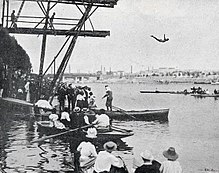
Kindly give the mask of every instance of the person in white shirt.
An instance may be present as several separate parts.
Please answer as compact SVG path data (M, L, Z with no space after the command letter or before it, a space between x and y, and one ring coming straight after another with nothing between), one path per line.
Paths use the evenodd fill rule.
M30 102L30 81L28 80L24 87L25 88L26 96L26 101L29 102Z
M61 113L61 117L60 120L66 127L70 127L70 120L71 122L70 116L68 112L68 108L64 108L64 112Z
M52 122L52 126L58 129L65 129L66 128L64 124L58 120L59 118L60 117L56 114L56 110L55 107L52 111L52 114L49 115L49 118Z
M93 168L95 160L97 156L96 148L95 147L92 143L93 143L93 139L97 138L97 130L94 128L90 128L87 130L86 141L81 142L77 148L77 151L80 152L80 156L79 161L81 170L85 173L93 173L94 169Z
M175 148L171 147L169 149L163 152L163 156L168 159L162 163L160 168L160 172L163 173L182 173L182 169L180 164L177 160L179 156L178 155L175 150Z
M91 124L97 124L96 127L96 128L100 129L109 128L110 124L110 120L109 116L105 114L105 110L104 109L100 109L99 113L96 115L96 120L92 122L94 123Z
M117 145L114 142L110 141L104 144L104 151L100 151L97 156L94 166L94 173L109 173L112 166L119 168L123 167L124 165L121 159L118 158L114 155L111 153L117 149Z
M81 90L79 90L76 98L76 106L80 108L81 109L83 109L84 108L85 96L84 92Z

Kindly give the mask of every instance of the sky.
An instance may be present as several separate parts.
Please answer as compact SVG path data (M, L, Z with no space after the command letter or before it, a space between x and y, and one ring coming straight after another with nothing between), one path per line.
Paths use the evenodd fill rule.
M117 5L113 8L102 8L97 10L91 18L96 30L110 30L110 37L102 38L79 37L69 63L71 72L95 72L103 68L108 71L111 69L113 71L122 70L130 73L132 67L134 72L150 68L169 67L173 67L181 69L214 70L219 70L219 1L215 0L119 0ZM42 38L42 36L18 35L14 35L18 42L26 51L30 57L33 67L33 72L38 72ZM57 53L66 38L62 36L49 36L47 42L45 64L45 68ZM77 14L78 9L71 10L67 8L71 8L64 6L53 9L56 13L56 17L73 16ZM25 5L21 14L38 14L39 10L38 6L29 3ZM169 42L160 43L149 36L154 35L162 39L164 34L169 38ZM14 8L17 12L21 1L15 2L17 0L10 0L10 12ZM60 58L56 63L60 62ZM68 66L67 71L70 71Z

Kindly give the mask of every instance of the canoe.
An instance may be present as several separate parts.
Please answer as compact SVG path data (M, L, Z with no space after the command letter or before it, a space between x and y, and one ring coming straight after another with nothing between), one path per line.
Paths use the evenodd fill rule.
M162 91L154 90L156 91L144 90L140 90L140 93L150 93L148 94L153 93L173 93L175 91Z
M156 94L185 94L183 95L191 94L191 92L179 91L161 91L155 90L157 91L151 91L141 90L140 93L144 93L153 94L151 93Z
M127 111L120 109L121 110L106 111L106 113L110 118L114 120L125 121L157 121L164 122L168 121L168 119L169 109L163 109L145 110L133 110ZM98 111L96 108L95 112L98 113Z
M108 130L101 131L97 131L97 138L101 139L102 140L115 140L125 138L134 135L133 131L124 129L120 129L112 127L111 130L107 131ZM62 129L58 129L54 127L51 127L51 122L49 121L39 121L38 123L37 121L38 130L37 128L38 132L39 132L43 134L48 135L56 134L67 131L68 130ZM87 134L83 131L79 131L77 132L69 133L65 134L65 137L71 137L75 138L76 137L82 138Z
M191 94L191 96L198 97L214 97L215 98L219 97L219 94Z

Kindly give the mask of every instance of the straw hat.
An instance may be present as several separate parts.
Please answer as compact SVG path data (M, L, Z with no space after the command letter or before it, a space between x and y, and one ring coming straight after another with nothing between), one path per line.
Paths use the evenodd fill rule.
M111 152L116 150L117 148L117 147L116 143L115 143L111 141L107 142L106 142L103 147L104 147L105 150Z
M88 108L82 108L82 112L87 112L88 110Z
M90 128L87 130L87 134L86 137L89 138L97 138L97 132L96 128Z
M145 150L145 151L140 153L140 155L143 159L152 160L150 161L154 160L154 158L151 152L147 150Z
M73 111L76 112L80 112L80 108L79 107L75 107Z
M174 147L170 147L169 149L163 152L164 157L165 157L170 160L174 161L178 158L178 154L176 152Z

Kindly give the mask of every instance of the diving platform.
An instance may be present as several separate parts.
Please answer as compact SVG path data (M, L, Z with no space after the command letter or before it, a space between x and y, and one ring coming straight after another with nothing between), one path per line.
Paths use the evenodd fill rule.
M92 4L92 6L103 7L108 7L112 8L116 5L117 5L118 0L49 0L49 2L56 3L70 4L81 5L88 5ZM26 2L30 1L35 2L48 2L48 0L25 0ZM22 0L16 0L19 1L24 1Z
M54 30L50 29L30 28L23 28L17 27L19 28L7 28L7 29L9 33L24 34L29 34L42 35L40 34L53 35L61 36L65 35L69 36L73 36L77 34L77 31L71 30L58 29ZM101 31L93 30L95 31L89 30L82 30L81 32L80 30L79 36L90 37L103 37L110 36L110 31Z

